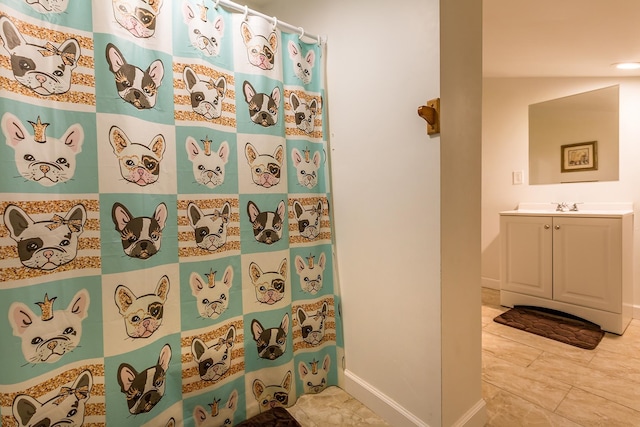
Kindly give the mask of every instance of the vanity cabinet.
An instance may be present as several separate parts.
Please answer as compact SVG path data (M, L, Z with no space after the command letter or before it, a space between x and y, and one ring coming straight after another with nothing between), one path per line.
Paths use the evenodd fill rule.
M527 305L550 308L578 316L600 325L605 330L619 334L623 333L632 316L632 245L633 217L631 212L617 215L559 214L526 214L511 211L501 214L500 221L501 256L501 304L506 306Z

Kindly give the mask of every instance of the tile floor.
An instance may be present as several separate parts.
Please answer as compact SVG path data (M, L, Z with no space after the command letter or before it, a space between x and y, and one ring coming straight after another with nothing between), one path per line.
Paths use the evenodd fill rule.
M640 320L633 320L622 336L607 333L595 350L585 350L534 335L494 322L493 318L507 310L499 305L499 291L483 288L482 319L482 335L483 397L487 403L488 427L541 426L599 426L606 427L629 426L640 426Z
M361 403L341 389L337 387L330 387L316 395L304 395L299 398L294 406L287 409L294 418L304 427L327 427L360 426L390 427L387 423Z
M534 335L494 322L493 318L508 309L499 305L499 291L483 288L482 301L482 378L483 396L487 404L488 421L485 427L581 427L620 427L640 427L640 320L633 320L622 336L607 333L595 350L585 350ZM330 387L318 395L305 395L288 411L305 427L390 426L365 406L339 388Z

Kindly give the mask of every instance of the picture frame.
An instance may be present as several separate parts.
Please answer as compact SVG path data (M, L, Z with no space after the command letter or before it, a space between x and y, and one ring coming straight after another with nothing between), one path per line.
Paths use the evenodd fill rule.
M593 171L598 170L597 145L597 141L589 141L589 142L561 145L561 173L570 172Z

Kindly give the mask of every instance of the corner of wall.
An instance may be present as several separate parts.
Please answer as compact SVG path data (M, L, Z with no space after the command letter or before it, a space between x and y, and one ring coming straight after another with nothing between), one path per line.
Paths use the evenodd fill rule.
M486 407L486 403L483 398L481 399L473 406L457 421L451 427L481 427L485 426L487 420Z
M386 395L359 377L348 370L344 371L344 387L345 391L357 399L394 427L430 427L417 417Z
M482 138L481 121L482 99L482 3L474 0L440 0L441 40L441 269L442 273L441 292L442 402L442 426L481 427L486 419L486 409L482 399L481 328L481 291L480 287L481 269L481 180Z

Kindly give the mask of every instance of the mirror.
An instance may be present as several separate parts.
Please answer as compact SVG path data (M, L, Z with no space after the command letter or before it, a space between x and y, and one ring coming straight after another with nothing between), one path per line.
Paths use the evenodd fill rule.
M529 184L544 184L607 181L618 180L619 168L618 164L619 156L618 140L619 134L619 85L609 87L530 105L529 110Z

